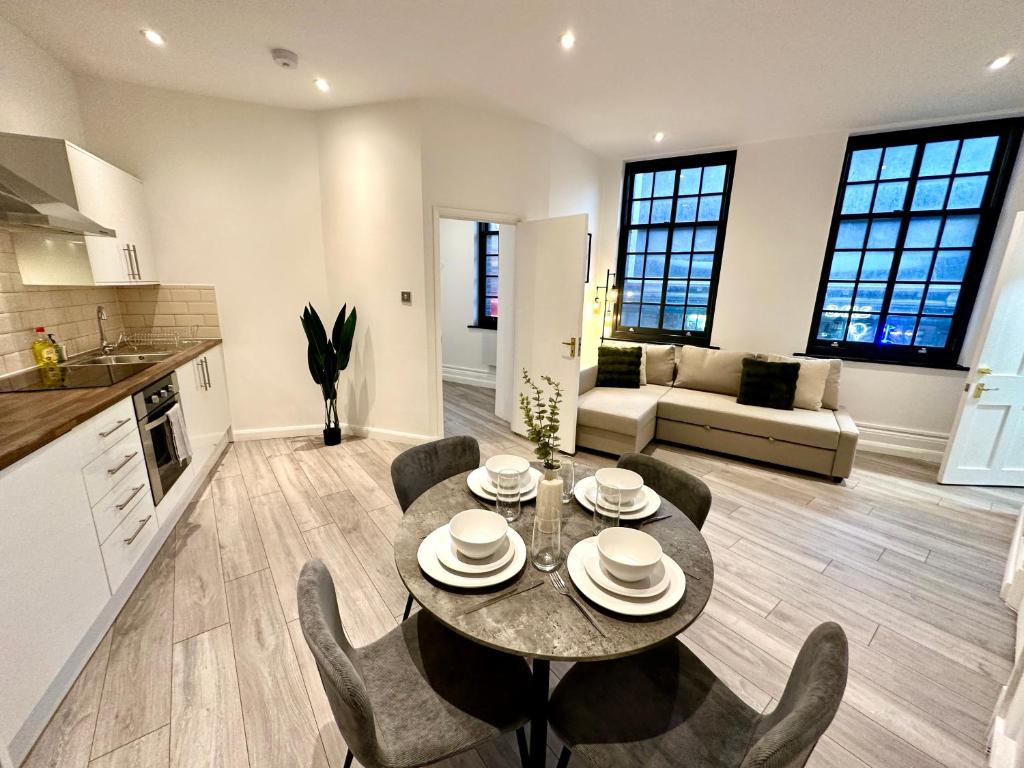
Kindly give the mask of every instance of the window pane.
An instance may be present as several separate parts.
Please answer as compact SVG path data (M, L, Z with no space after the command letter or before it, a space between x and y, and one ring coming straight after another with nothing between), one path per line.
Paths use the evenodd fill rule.
M957 173L988 172L991 168L993 159L998 142L998 136L987 137L964 140L956 170Z
M706 326L707 314L707 310L703 308L687 307L685 315L684 327L684 331L703 332Z
M620 317L620 325L630 327L634 327L638 325L639 319L639 304L623 304Z
M652 195L654 173L642 173L636 175L634 179L634 190L633 194L634 198L649 197Z
M969 248L973 243L979 220L979 216L950 216L946 220L941 239L941 246L953 248Z
M929 273L933 252L931 251L908 251L903 252L901 256L900 263L897 275L897 280L926 280Z
M852 314L850 320L846 335L846 339L853 342L868 343L873 342L876 334L879 319L879 315L875 314Z
M671 214L671 209L672 199L655 199L652 204L651 213L651 224L666 223L670 220Z
M644 304L642 307L640 315L640 326L644 328L659 328L659 323L660 307L656 305L652 306Z
M667 284L665 300L666 304L685 304L687 287L686 281L669 280Z
M955 310L960 291L960 285L954 285L934 284L929 286L923 309L925 313L941 315L953 315Z
M630 229L627 242L627 252L642 252L646 249L647 234L647 230Z
M688 254L675 254L671 257L669 269L669 277L676 278L688 278L690 258Z
M649 278L663 278L666 258L664 255L652 254L647 256L645 271L645 276Z
M690 305L696 305L703 306L708 303L710 283L705 281L690 281L687 297L687 303Z
M701 193L721 193L724 189L724 182L726 170L726 166L723 165L704 167Z
M650 206L650 201L639 201L633 203L631 221L632 224L645 224L649 222Z
M632 278L642 277L643 273L644 260L644 256L639 254L631 254L626 256L626 262L625 277Z
M673 230L672 243L672 252L689 252L692 248L694 233L694 227L677 227Z
M685 168L680 170L680 176L678 190L678 195L694 195L699 192L700 186L701 168Z
M625 280L623 288L623 302L639 302L640 300L642 287L641 281L637 280Z
M847 316L845 313L823 312L821 318L817 335L817 339L828 340L843 340L846 334L847 320Z
M864 257L860 277L863 280L887 280L890 272L893 256L893 251L866 251Z
M860 263L860 257L861 255L859 251L838 251L833 254L830 276L830 280L851 280L856 279Z
M926 347L944 347L947 341L951 322L951 318L921 317L915 340L915 345Z
M827 288L824 305L824 309L829 310L849 310L852 305L854 290L854 283L829 283Z
M842 211L843 214L850 214L867 213L870 209L875 187L874 183L867 183L865 184L852 184L847 186L843 200Z
M919 181L917 185L911 206L912 210L938 210L943 208L949 183L949 178L940 178Z
M933 269L932 280L958 282L962 280L970 257L970 251L964 250L940 250L937 255Z
M852 152L847 180L851 182L864 181L872 181L876 180L883 149L873 149L860 150Z
M498 317L498 298L494 297L487 300L487 316L492 317Z
M928 143L925 147L919 174L923 176L948 175L952 173L954 161L959 141L954 140Z
M691 271L691 278L698 279L711 279L714 260L714 254L697 253L692 256Z
M905 248L931 248L935 246L942 220L940 217L913 217L910 222L904 244Z
M895 247L900 227L900 221L893 219L879 219L872 222L870 228L870 233L868 237L868 248L875 248L886 249Z
M498 256L486 256L485 271L487 275L498 275Z
M912 316L888 315L882 330L880 341L881 344L904 345L909 345L912 341L914 330L916 323L916 317Z
M700 201L698 220L702 221L717 221L720 217L722 201L721 195L711 195L709 196L701 196Z
M863 247L867 228L867 220L857 220L855 221L845 221L840 224L836 241L836 249L855 249L859 250Z
M661 304L662 280L644 280L642 302L647 303Z
M487 296L498 296L498 277L487 277L486 280L485 292Z
M682 329L684 316L684 307L679 306L675 307L667 305L664 309L662 327L667 330L677 331Z
M861 312L880 312L883 304L886 290L886 284L882 283L861 283L858 287L854 304L854 310Z
M670 197L674 194L673 190L675 185L675 170L670 171L660 171L655 174L654 189L654 196L661 197Z
M663 228L649 230L647 245L647 253L665 253L667 247L668 229Z
M703 226L697 228L694 243L693 250L698 251L714 251L717 237L717 227L713 226Z
M951 209L977 208L981 207L988 176L968 176L970 177L957 178L953 183L947 207Z
M872 209L874 213L881 213L902 210L907 189L907 182L887 182L889 183L879 183Z
M916 314L919 310L924 290L924 284L906 283L897 283L894 287L889 309L892 312L911 314Z
M678 198L675 218L676 222L692 222L696 220L697 200L696 196L687 198Z
M917 148L917 144L889 147L885 151L884 158L881 169L880 178L885 179L906 179L910 177Z

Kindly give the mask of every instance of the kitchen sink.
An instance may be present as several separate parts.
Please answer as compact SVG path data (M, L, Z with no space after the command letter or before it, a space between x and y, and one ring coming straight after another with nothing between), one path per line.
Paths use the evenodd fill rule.
M156 363L170 356L172 352L146 352L148 353L115 354L102 355L73 360L64 364L69 367L96 365L122 365L146 363Z

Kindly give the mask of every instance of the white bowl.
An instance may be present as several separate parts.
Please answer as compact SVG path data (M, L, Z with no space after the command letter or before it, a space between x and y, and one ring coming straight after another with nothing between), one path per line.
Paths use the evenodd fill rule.
M658 541L651 536L639 530L628 528L613 527L604 530L597 536L597 548L601 564L611 575L625 582L636 582L649 576L663 555L662 548Z
M637 473L630 470L619 468L601 468L595 474L595 479L599 487L614 487L620 490L621 504L626 505L631 505L639 498L644 484L643 478Z
M485 462L485 467L492 485L497 488L500 472L507 470L511 470L518 473L521 487L527 482L530 465L528 460L514 455L497 455L492 457Z
M507 534L508 522L500 515L491 511L480 509L469 509L461 512L454 516L449 524L449 533L459 552L467 557L477 559L485 558L495 553Z

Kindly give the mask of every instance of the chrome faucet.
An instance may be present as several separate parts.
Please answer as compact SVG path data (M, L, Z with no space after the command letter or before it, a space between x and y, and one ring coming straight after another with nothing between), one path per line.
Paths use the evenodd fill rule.
M109 354L116 349L115 345L111 344L106 337L103 323L108 317L103 306L99 305L96 314L100 337L100 349L103 354Z

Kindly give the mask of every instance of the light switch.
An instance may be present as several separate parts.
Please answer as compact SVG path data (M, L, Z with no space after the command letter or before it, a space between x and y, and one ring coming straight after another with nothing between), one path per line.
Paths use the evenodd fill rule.
M411 303L411 291L402 291L400 295L401 297L401 301L403 304L410 305Z

